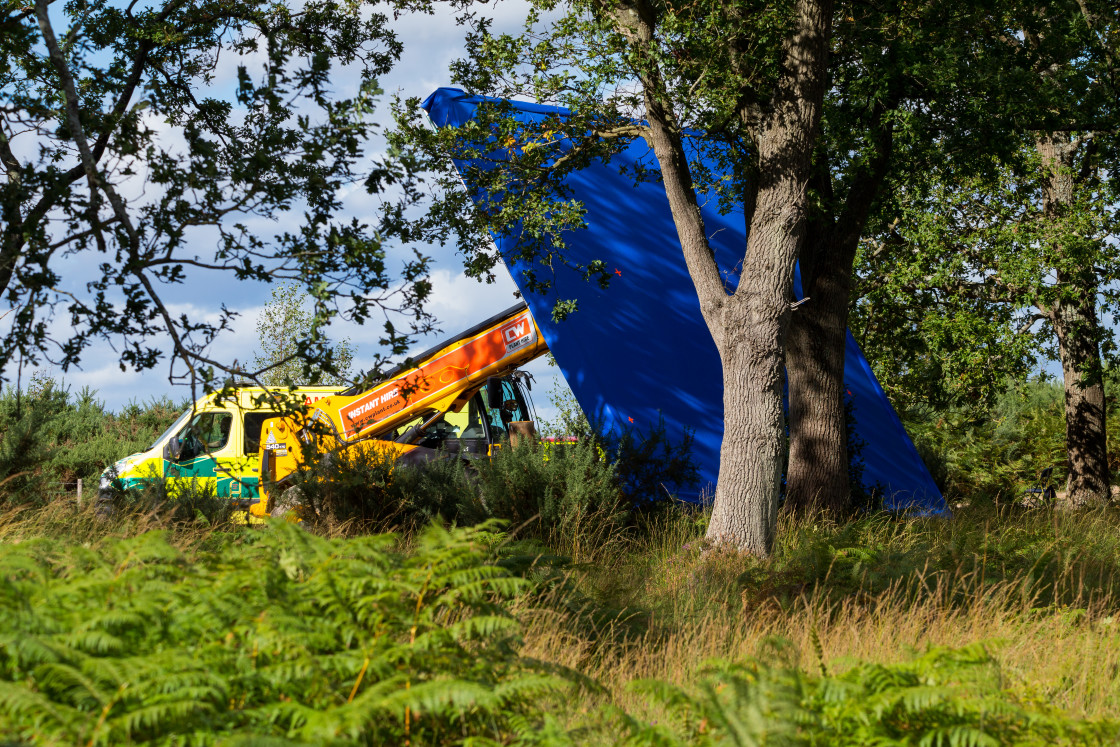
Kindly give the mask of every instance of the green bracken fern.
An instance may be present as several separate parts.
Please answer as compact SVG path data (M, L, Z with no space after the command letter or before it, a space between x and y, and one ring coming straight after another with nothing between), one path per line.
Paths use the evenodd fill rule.
M515 731L529 731L539 718L538 700L568 685L566 679L518 655L518 626L502 604L520 591L525 582L487 563L475 530L427 530L410 553L397 552L391 535L330 541L283 522L262 533L189 558L171 546L161 531L93 548L41 540L0 547L0 738L42 744L227 743L271 737L275 744L457 744L468 738L506 742Z

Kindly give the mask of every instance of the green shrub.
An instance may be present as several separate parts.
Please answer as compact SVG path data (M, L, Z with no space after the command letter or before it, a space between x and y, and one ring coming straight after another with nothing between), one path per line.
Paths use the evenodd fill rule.
M555 529L567 531L593 515L599 520L613 525L621 519L625 510L613 465L602 459L595 444L590 439L573 443L555 443L542 447L524 443L515 449L506 444L487 460L476 460L471 466L475 473L476 491L466 494L459 515L463 522L474 523L489 518L506 520L515 526L537 521L546 532Z
M657 510L673 503L678 491L684 488L696 488L699 483L699 471L692 457L693 432L686 429L680 441L675 441L669 437L663 418L659 417L658 424L645 431L636 427L630 427L619 433L609 432L600 441L615 469L615 474L626 504L633 510L644 511Z
M692 455L694 433L687 429L678 442L669 437L663 417L659 417L658 423L645 431L634 425L620 431L606 427L600 413L586 415L570 390L555 385L548 395L557 412L555 422L542 424L542 432L547 436L593 442L612 464L623 502L630 510L642 511L659 510L670 504L680 489L696 488L699 483L699 472ZM556 365L550 356L550 365Z
M90 389L83 389L76 394L67 394L54 437L60 448L50 463L50 469L60 480L71 482L79 478L95 485L102 471L108 466L125 456L147 450L153 442L191 403L187 401L176 403L169 398L153 399L145 403L131 402L116 412L109 411Z
M460 503L475 490L462 461L455 459L439 459L420 465L402 465L384 450L351 448L316 457L312 452L294 475L291 502L300 504L301 517L310 522L349 523L355 531L394 526L412 528L425 525L437 517L449 522L458 517Z
M169 399L153 400L143 405L133 402L117 413L109 412L88 387L74 394L48 377L35 377L24 393L8 388L0 398L0 503L41 504L61 494L72 494L75 481L83 479L92 492L102 471L121 457L147 449L153 441L189 404L174 404ZM4 483L5 478L17 474L23 475Z
M41 505L46 502L52 476L46 467L57 451L50 429L58 417L55 397L37 398L11 398L0 399L0 508L18 505Z
M300 517L310 522L346 523L356 530L393 526L413 529L434 520L471 525L500 518L516 527L529 523L528 532L539 535L558 530L569 533L594 514L597 522L617 527L625 512L612 465L603 460L593 442L587 441L567 444L524 444L512 449L507 441L491 458L466 462L449 456L420 464L400 464L386 450L350 448L316 457L309 453L303 465L295 474L289 500L300 505Z
M918 406L900 412L901 418L938 486L952 499L1011 502L1021 497L1023 489L1038 486L1040 472L1053 467L1052 483L1057 486L1064 485L1068 472L1065 436L1064 392L1060 382L1034 380L1018 385L1009 386L990 407L952 407L939 410ZM1120 382L1115 372L1109 372L1105 380L1107 414L1106 419L1109 467L1113 475L1120 474L1120 400L1117 395Z
M940 489L953 499L1015 501L1026 487L1034 486L1044 468L1054 468L1054 483L1063 484L1067 473L1065 447L1065 426L1061 386L1038 381L1006 390L991 409L979 411L965 408L952 408L941 411L914 409L903 414L903 421ZM1120 450L1119 433L1110 433L1110 445Z

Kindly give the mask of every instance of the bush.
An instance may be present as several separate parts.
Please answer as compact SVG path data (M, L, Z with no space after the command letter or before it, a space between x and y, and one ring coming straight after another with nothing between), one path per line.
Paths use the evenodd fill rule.
M349 524L353 530L364 531L392 526L411 528L422 526L437 518L450 522L458 516L460 502L475 489L463 463L457 459L438 459L422 465L401 465L386 449L358 447L334 451L318 457L312 452L305 453L306 460L295 473L290 492L280 499L298 505L301 518L312 523Z
M594 525L596 531L615 529L628 514L663 506L679 488L696 486L699 474L691 457L692 435L687 432L680 444L669 440L663 420L646 434L635 428L601 437L589 423L571 394L552 392L560 416L557 423L541 425L544 433L563 437L560 442L511 448L508 442L495 449L492 458L464 461L450 456L419 465L400 466L384 450L352 448L319 456L305 451L305 466L298 470L286 503L303 505L305 520L347 523L357 530L388 526L415 527L437 518L447 522L473 524L490 519L503 519L517 528L531 521L536 526L525 530L542 537L557 532L570 538L577 527Z
M56 396L14 399L6 397L0 401L0 507L19 505L41 505L46 502L51 476L46 467L56 452L51 432L52 425L58 419Z
M1046 468L1054 468L1054 483L1063 484L1067 473L1065 447L1065 426L1061 385L1036 381L1017 387L1009 387L990 409L951 408L941 411L914 409L902 414L904 423L939 488L951 499L1015 501L1025 488L1037 484L1039 474ZM1116 418L1111 413L1108 420L1110 449L1120 448L1119 432L1114 429Z
M687 429L679 442L674 442L668 435L663 418L656 424L647 433L636 427L627 428L620 433L608 432L601 442L612 463L625 503L633 510L641 511L658 510L672 503L681 488L695 488L699 483L699 471L692 457L693 433Z
M477 491L468 494L460 507L459 517L467 524L490 518L504 519L516 526L538 519L544 533L556 529L567 533L593 514L599 522L615 525L624 515L624 505L613 465L601 458L595 444L588 440L571 443L555 443L542 447L532 444L523 444L513 449L506 443L488 460L478 460L471 465L475 472Z
M539 527L529 531L546 534L556 529L569 532L591 515L611 526L617 525L625 512L613 467L601 458L594 444L586 441L567 444L551 444L542 448L530 443L512 449L507 441L491 458L467 462L450 456L415 465L399 463L388 450L377 448L352 448L330 452L317 458L309 453L282 501L300 505L300 518L313 523L348 524L353 530L364 531L377 527L416 528L434 520L472 525L496 518L518 526L531 522Z
M647 511L667 506L681 489L698 487L699 482L698 468L692 458L693 433L686 430L679 442L674 442L668 435L663 417L647 432L633 425L620 431L606 428L600 413L586 415L570 390L554 387L548 395L557 412L556 422L542 424L542 432L553 437L593 442L614 466L615 478L622 494L623 504L632 510ZM555 361L550 358L550 365L555 365Z
M8 388L0 398L0 503L41 504L60 494L72 492L73 483L82 478L92 489L105 468L124 456L147 449L158 434L168 427L189 403L177 405L166 398L142 405L134 402L112 414L88 387L75 395L48 377L35 377L24 393Z

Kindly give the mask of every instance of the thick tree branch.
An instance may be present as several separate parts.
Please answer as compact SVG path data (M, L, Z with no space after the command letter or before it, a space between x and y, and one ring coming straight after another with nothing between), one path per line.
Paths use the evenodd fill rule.
M887 112L897 107L901 96L897 90L889 100L877 102L872 113L871 126L874 142L872 154L864 166L857 171L850 188L846 202L837 222L838 237L841 244L854 255L868 218L872 205L891 166L894 152L894 122L886 117Z
M8 176L11 192L5 199L0 212L4 222L0 247L0 293L4 292L10 283L24 242L24 222L20 212L20 189L22 177L22 167L11 150L6 134L0 128L0 158L3 162Z
M140 44L129 75L110 112L106 117L102 130L92 147L90 156L93 163L99 163L112 136L117 124L124 115L135 91L141 81L153 44L145 38ZM34 207L28 211L26 222L32 225L36 224L54 207L59 194L88 172L84 158L80 162L64 174L56 185L39 199ZM60 53L59 57L65 66L65 59ZM52 54L52 65L56 63Z
M101 191L106 195L115 214L128 235L130 252L134 259L139 251L139 236L127 212L125 204L111 184L101 176L81 122L79 101L75 84L66 60L63 56L49 19L48 10L48 0L36 0L35 12L51 62L62 86L66 102L67 122L82 159L82 166L92 192Z
M706 234L678 124L665 92L661 71L653 58L656 29L656 11L646 2L621 3L613 6L604 0L600 5L613 19L617 29L627 38L636 55L642 60L641 79L650 141L660 166L665 190L688 269L699 297L701 309L718 346L722 344L722 333L716 317L727 297L723 282Z
M759 187L758 200L747 242L743 269L774 267L775 258L766 256L768 237L785 236L792 238L794 249L799 252L807 229L808 206L807 191L811 173L813 145L818 134L827 70L832 21L832 0L801 0L797 4L794 30L783 43L781 69L777 85L757 129ZM786 267L784 257L779 270L792 282L794 253ZM737 296L750 292L747 285L741 284L736 291ZM744 111L740 116L745 121L749 115Z
M9 140L2 127L0 130L0 159L7 174L9 183L15 184L21 181L23 173L23 168L11 149Z
M1029 315L1027 318L1019 328L1015 332L1016 335L1023 335L1030 331L1035 324L1040 321L1045 321L1049 319L1049 316L1040 313Z

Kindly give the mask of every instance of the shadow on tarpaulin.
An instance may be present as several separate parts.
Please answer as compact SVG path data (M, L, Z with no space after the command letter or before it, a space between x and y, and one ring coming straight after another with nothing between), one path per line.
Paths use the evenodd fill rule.
M575 264L603 260L612 280L606 290L565 265L554 266L550 294L523 293L554 357L584 412L599 413L604 431L651 430L663 417L668 437L679 440L688 428L694 433L693 455L701 476L698 490L680 492L680 498L694 501L712 492L717 479L723 427L722 372L719 355L701 314L697 295L685 264L664 190L656 180L636 184L632 176L620 174L620 165L651 161L647 146L640 139L607 164L594 164L570 175L564 184L586 208L586 227L566 236L567 255ZM864 484L880 489L885 509L945 513L946 503L849 331L846 345L845 384L853 403L857 434L866 444L862 450ZM721 214L713 199L702 206L702 214L717 261L732 289L738 281L734 269L741 256L746 234L742 213ZM477 106L488 99L441 87L422 104L437 127L462 125L473 117ZM513 115L525 122L564 113L556 108L511 100ZM552 320L551 308L556 298L578 300L578 311L559 323ZM503 257L510 257L516 237L494 237ZM515 264L509 269L520 287L524 268ZM799 280L793 291L801 298Z

